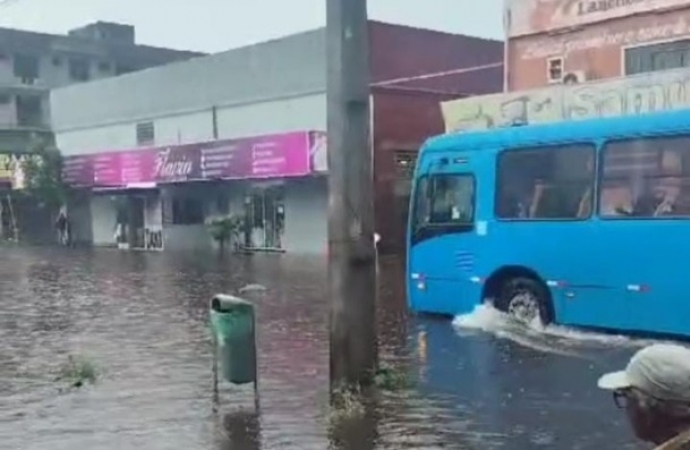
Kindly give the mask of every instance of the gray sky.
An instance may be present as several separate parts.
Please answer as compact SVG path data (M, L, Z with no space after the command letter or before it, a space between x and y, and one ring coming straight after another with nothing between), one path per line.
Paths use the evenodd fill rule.
M114 21L136 25L138 43L160 46L211 52L220 51L269 39L275 37L318 27L325 23L325 0L0 0L0 26L63 34L69 29L97 20ZM476 36L502 38L502 0L369 0L369 17L377 20Z

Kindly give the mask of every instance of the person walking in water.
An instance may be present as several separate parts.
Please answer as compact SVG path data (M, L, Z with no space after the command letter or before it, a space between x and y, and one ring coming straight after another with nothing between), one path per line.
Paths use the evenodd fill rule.
M55 223L58 233L58 238L60 245L68 246L69 242L69 224L66 212L64 209L61 209L59 213Z
M647 347L637 352L630 361L625 370L602 376L597 383L600 388L611 391L616 405L625 411L635 433L639 439L657 445L656 450L690 450L690 349L678 345L664 344L655 344Z

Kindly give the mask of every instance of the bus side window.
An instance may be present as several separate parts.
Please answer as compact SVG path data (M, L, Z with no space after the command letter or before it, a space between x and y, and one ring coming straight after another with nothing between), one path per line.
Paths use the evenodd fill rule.
M650 138L632 139L610 142L605 146L603 154L603 166L600 197L600 214L604 217L640 217L644 218L690 216L690 141L690 137L677 137L675 138Z
M499 155L498 177L496 214L498 218L526 220L553 219L564 220L589 217L592 211L594 178L594 146L590 144L576 144L572 145L508 150Z

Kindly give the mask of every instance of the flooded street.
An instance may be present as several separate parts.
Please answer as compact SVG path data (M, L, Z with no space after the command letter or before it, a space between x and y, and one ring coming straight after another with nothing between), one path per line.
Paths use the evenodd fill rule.
M640 342L555 328L536 333L514 329L489 309L455 320L407 318L400 263L383 261L379 313L382 359L409 373L416 383L411 391L381 394L368 418L347 429L329 433L326 416L328 369L326 274L324 260L267 255L222 259L215 256L3 248L0 271L0 448L17 450L131 449L246 450L354 448L358 449L638 449L620 412L606 393L596 390L596 381L601 372L622 367ZM267 287L247 294L258 303L261 415L254 415L251 388L222 388L222 411L212 410L210 337L207 324L208 299L217 292L235 293L248 283ZM68 392L55 378L70 354L88 357L102 373L95 385Z

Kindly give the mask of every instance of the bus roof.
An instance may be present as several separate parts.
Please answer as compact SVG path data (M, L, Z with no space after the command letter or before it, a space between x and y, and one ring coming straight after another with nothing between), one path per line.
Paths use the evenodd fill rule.
M478 131L457 132L429 138L422 148L423 152L446 151L450 149L465 148L469 149L494 146L499 147L512 147L561 142L588 141L645 135L676 133L690 130L690 109L642 114L638 115L563 121L530 125L510 126Z

